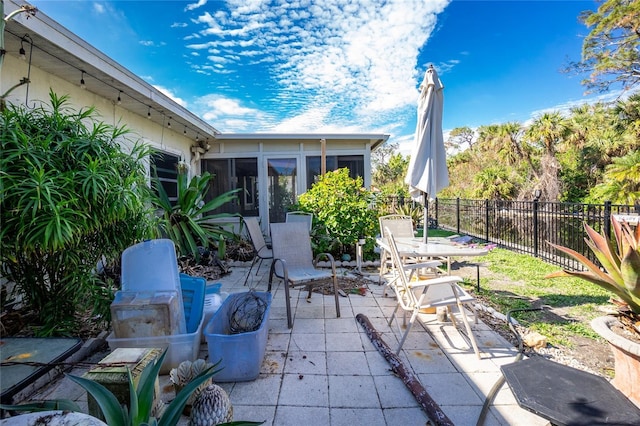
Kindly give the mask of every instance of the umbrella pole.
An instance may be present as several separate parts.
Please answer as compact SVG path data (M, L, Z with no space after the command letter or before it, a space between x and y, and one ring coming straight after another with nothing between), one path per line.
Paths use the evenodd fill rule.
M425 191L423 194L424 208L423 229L423 241L426 245L428 241L428 228L429 210L428 195Z

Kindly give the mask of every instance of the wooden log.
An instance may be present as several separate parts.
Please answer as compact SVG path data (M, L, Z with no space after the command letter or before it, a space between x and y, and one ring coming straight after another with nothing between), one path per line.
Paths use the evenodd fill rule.
M427 415L431 424L441 426L453 426L453 422L451 421L427 392L414 374L406 367L402 361L390 348L384 341L365 314L357 314L356 319L363 328L373 344L376 348L390 364L394 373L399 376Z

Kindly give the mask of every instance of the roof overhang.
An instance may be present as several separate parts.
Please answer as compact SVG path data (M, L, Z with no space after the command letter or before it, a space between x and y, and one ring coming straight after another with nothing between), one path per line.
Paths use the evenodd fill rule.
M361 140L371 144L371 151L388 140L389 134L352 133L222 133L215 136L217 140L284 140L307 141L317 141L321 139L330 140Z
M79 85L83 70L87 90L107 99L112 99L115 103L120 93L121 107L145 118L151 110L150 119L163 126L168 116L176 127L186 126L190 137L198 135L215 137L220 132L208 123L177 103L154 87L119 64L38 10L34 17L20 12L6 23L5 32L5 46L6 54L18 57L21 44L28 50L30 43L20 43L27 33L33 42L32 65L63 80ZM22 7L25 1L7 0L4 3L4 14L8 15Z

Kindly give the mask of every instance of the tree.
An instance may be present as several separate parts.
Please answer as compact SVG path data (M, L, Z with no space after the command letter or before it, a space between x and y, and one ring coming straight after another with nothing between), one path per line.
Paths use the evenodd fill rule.
M529 141L542 148L541 167L542 171L538 187L542 190L542 199L549 201L558 201L560 193L559 169L560 165L556 157L556 151L558 146L568 137L569 129L564 119L560 113L555 112L553 113L545 113L535 119L531 126L526 130L526 135Z
M589 72L589 78L584 79L581 83L591 90L602 92L607 91L612 85L617 83L627 90L634 88L640 83L640 0L605 0L596 11L589 10L582 13L579 19L591 30L583 42L581 62L571 63L568 69L581 73Z
M614 159L612 163L606 167L602 182L591 189L589 199L593 202L601 203L607 200L611 201L616 204L625 204L632 205L640 200L640 149L621 157Z
M446 149L452 151L457 152L467 148L472 148L474 140L475 132L469 127L465 126L463 127L455 128L450 131L448 139L445 144Z

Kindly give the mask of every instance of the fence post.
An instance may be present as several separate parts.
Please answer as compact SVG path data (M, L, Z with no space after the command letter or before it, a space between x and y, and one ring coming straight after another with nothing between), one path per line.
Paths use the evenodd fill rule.
M489 199L485 199L485 241L489 241Z
M538 257L539 243L539 230L538 226L539 226L538 220L539 202L539 196L536 192L536 196L533 201L533 230L534 248L533 246L534 252L534 257Z
M604 231L605 234L608 239L611 239L611 226L610 228L611 220L611 210L612 202L610 201L605 201L604 204L604 215L603 219L604 221L603 225Z
M456 233L459 234L460 234L460 199L458 196L456 199Z

